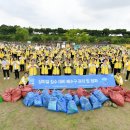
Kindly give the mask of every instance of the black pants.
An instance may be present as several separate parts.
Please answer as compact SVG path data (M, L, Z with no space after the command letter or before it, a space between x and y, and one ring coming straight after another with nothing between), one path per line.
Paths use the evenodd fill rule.
M21 64L20 66L20 70L23 71L24 71L24 64Z
M49 69L48 71L48 75L52 75L52 69Z
M19 71L17 70L13 71L15 72L15 79L17 79L18 78L19 80Z
M14 71L13 70L13 66L11 64L10 66L10 72Z
M113 73L114 68L114 64L111 64L111 73Z
M84 69L83 74L84 75L88 74L87 73L87 69Z
M130 72L130 71L127 71L126 78L126 80L128 80Z
M118 69L114 68L114 75L116 75L116 73L120 73L121 71L121 69Z
M98 68L96 68L96 74L98 74Z
M9 70L3 70L3 74L4 78L9 77L10 77L9 72Z
M66 74L63 75L72 75L70 74L64 73Z

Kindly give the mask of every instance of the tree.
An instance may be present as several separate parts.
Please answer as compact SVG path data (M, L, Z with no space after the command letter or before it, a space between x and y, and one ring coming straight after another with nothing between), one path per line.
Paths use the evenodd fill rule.
M29 37L29 33L28 29L18 27L16 30L16 37L15 37L17 41L27 41Z

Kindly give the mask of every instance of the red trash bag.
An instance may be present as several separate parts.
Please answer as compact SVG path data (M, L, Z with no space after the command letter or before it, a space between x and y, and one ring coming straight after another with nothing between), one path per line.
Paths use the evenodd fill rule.
M11 102L11 91L14 89L11 88L6 90L5 90L4 94L1 95L4 101L7 102Z
M12 102L16 102L17 101L22 97L21 93L21 89L20 88L16 88L14 89L13 89L11 93L12 97Z
M120 93L115 91L111 91L110 94L110 99L115 103L120 106L124 106L124 98Z
M110 94L110 88L105 88L101 87L97 90L100 90L105 96L109 96Z
M114 87L110 90L117 91L124 90L119 86L115 86L117 87Z
M125 96L127 97L125 97L125 102L130 102L130 97Z
M32 85L27 85L21 88L22 93L22 97L25 97L27 93L32 91L33 89L32 90Z
M130 98L130 90L129 90L125 92L125 96L126 96Z
M82 88L78 88L76 94L77 92L77 94L79 97L84 96L89 96L90 94L90 93L86 91L86 90Z

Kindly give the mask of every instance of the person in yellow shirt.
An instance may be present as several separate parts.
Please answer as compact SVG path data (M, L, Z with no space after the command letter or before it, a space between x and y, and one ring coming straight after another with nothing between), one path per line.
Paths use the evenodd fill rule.
M40 65L41 71L40 75L48 75L49 65L47 64L45 59L43 60L42 60Z
M76 75L83 75L84 69L83 63L81 59L80 58L79 62L75 67L76 71Z
M24 56L22 56L19 58L20 64L20 71L24 71L24 68L25 60Z
M63 66L64 72L64 74L67 75L71 75L72 71L72 67L73 68L71 63L70 62L68 58L64 64L64 68Z
M122 61L120 57L118 57L115 62L114 65L114 75L116 75L116 73L120 73L121 71L122 65Z
M16 57L15 57L12 63L14 74L15 72L15 79L19 79L19 75L20 67L20 63L17 59Z
M101 74L108 74L109 72L110 67L111 68L109 64L108 65L106 58L101 66Z
M89 66L89 74L96 74L96 68L98 68L97 64L96 64L94 59L93 58L91 63L90 61L88 68Z
M28 76L28 72L25 72L23 77L21 79L19 83L19 86L24 86L29 84Z
M129 77L130 71L130 58L128 58L128 59L124 66L126 68L123 68L127 70L126 79L125 81L127 81Z
M116 85L122 86L123 84L123 79L120 73L116 73L116 75L114 76L116 83Z
M36 64L34 59L32 59L31 62L31 64L29 65L27 70L29 71L29 76L32 76L37 75L37 69L39 68L37 64Z
M1 65L3 72L4 80L5 80L7 76L7 79L10 79L9 68L9 64L10 66L8 59L7 61L6 57L4 57L1 63Z
M60 75L61 73L61 68L59 63L58 60L55 60L53 65L52 68L52 75Z

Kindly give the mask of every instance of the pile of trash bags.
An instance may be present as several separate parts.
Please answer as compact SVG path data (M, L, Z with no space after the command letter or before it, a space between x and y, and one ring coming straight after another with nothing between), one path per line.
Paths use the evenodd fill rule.
M21 98L25 98L23 100L24 105L29 107L31 106L40 107L44 107L49 110L52 111L59 112L63 112L69 114L78 113L79 111L78 109L79 107L84 111L94 110L102 107L103 106L113 106L115 107L120 106L124 106L125 102L130 102L130 90L127 90L126 88L118 86L114 87L108 87L106 88L102 87L90 90L91 91L87 91L86 89L81 88L81 87L76 90L68 90L67 93L62 93L65 91L55 90L47 90L47 89L42 91L40 90L33 90L32 85L26 85L28 86L14 88L6 89L4 93L0 95L0 102L4 102L2 101L9 102L15 102L21 99Z
M95 90L90 94L89 98L81 94L80 96L77 94L76 93L72 95L70 93L64 94L59 90L53 90L50 94L48 90L43 90L40 94L36 92L29 92L23 100L23 104L26 106L31 107L29 106L41 107L45 107L47 110L52 111L59 112L63 112L68 114L72 114L77 113L79 112L78 107L79 105L83 111L87 111L96 109L101 108L103 103L109 100L109 98L104 95L100 90ZM81 88L80 87L78 91L77 89L77 92L81 90ZM84 94L86 94L85 91Z
M12 88L10 88L6 90L5 91L3 94L1 94L2 99L7 102L15 102L22 98L23 97L25 97L27 93L33 91L32 86L33 85L25 85L27 86Z

